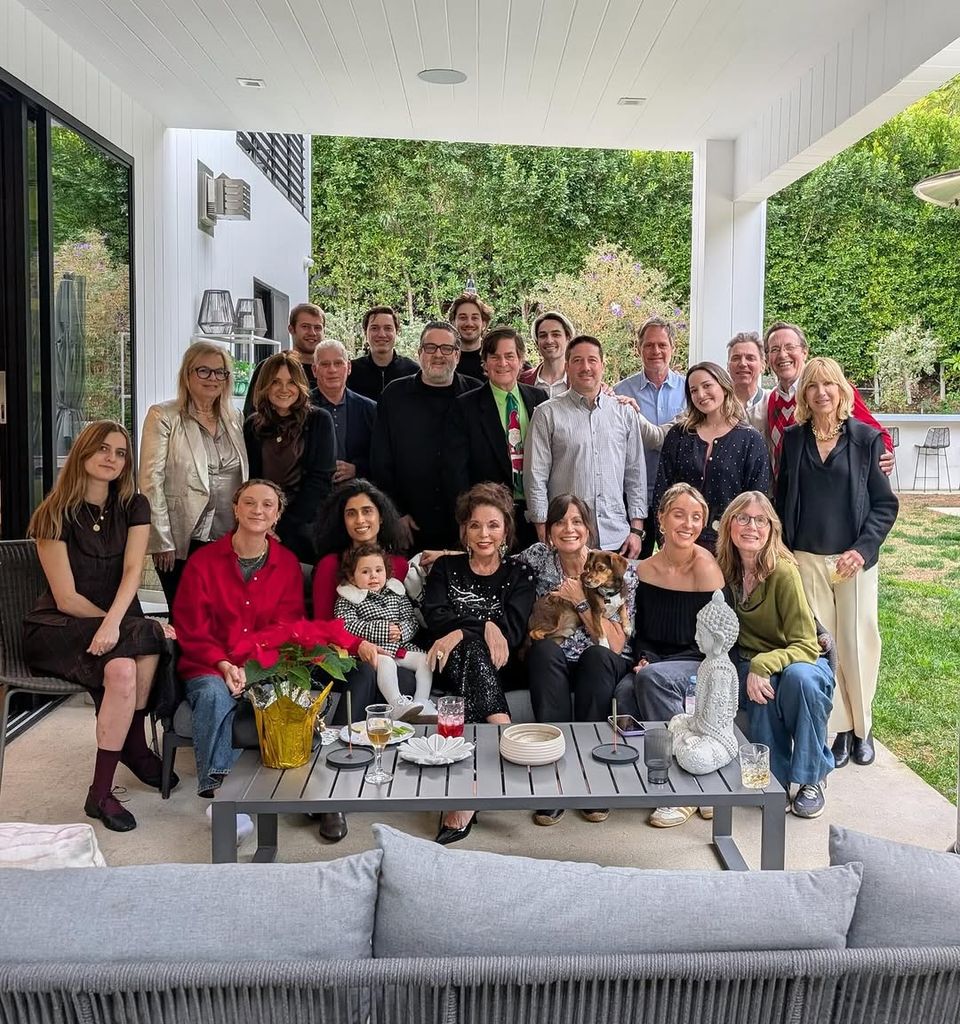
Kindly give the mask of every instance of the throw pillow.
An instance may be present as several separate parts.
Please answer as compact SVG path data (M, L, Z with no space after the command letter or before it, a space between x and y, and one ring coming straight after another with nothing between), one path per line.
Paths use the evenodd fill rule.
M644 870L450 850L379 824L372 826L383 856L374 938L374 957L633 953L844 948L859 886L859 867L783 872L711 872Z
M13 822L0 824L0 868L20 868L34 870L64 868L105 867L106 863L99 848L94 830L90 824L69 824L53 825Z
M0 871L0 904L4 909L4 924L0 931L0 962L49 961L99 963L109 961L197 961L363 959L370 957L381 852L375 850L325 863L218 865L166 864L83 871L69 869L44 872Z
M880 947L960 946L960 857L953 853L932 851L875 837L837 826L831 826L829 842L830 863L840 865L858 862L862 865L862 883L848 937L848 947Z

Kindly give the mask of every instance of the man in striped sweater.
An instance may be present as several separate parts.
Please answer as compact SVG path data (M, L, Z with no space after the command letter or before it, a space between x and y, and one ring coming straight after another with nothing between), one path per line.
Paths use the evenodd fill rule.
M784 431L795 422L796 390L798 380L809 355L808 342L801 327L782 321L777 321L769 326L764 336L763 344L768 364L777 377L777 386L762 400L747 410L749 422L765 436L769 447L774 477L778 474ZM890 435L871 414L857 389L853 387L854 403L852 411L853 417L879 430L883 436L885 451L880 460L880 468L888 475L892 472L894 463L893 446Z

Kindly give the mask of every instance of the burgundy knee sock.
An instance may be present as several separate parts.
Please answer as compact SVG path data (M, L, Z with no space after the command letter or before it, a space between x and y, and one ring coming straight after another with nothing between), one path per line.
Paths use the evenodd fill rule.
M121 755L121 751L112 751L98 748L96 758L94 777L90 789L98 801L108 797L112 790L115 772Z
M151 753L145 738L145 719L147 712L143 710L135 710L132 720L121 751L123 762L132 761L138 763L142 761L151 759Z

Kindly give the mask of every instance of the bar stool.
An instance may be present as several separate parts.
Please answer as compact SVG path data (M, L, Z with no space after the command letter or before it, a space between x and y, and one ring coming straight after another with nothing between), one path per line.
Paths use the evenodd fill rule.
M950 431L948 427L932 427L928 430L923 444L913 445L917 450L915 467L914 490L916 490L920 455L924 457L924 492L928 489L926 485L929 478L927 464L930 457L935 458L936 466L936 490L940 490L940 463L942 458L947 479L948 491L952 489L949 473L948 457L947 452L950 446Z
M895 459L893 471L896 477L896 489L898 492L901 488L899 479L898 466L898 460L896 457L896 450L900 444L900 438L899 427L894 426L887 428L890 436L894 450L894 455Z

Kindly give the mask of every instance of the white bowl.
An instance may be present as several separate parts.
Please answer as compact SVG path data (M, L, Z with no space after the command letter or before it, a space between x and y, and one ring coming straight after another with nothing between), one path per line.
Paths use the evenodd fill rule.
M548 764L557 761L565 752L565 738L563 732L555 726L542 723L530 723L510 726L502 732L500 743L500 753L504 759L515 764L531 766Z

